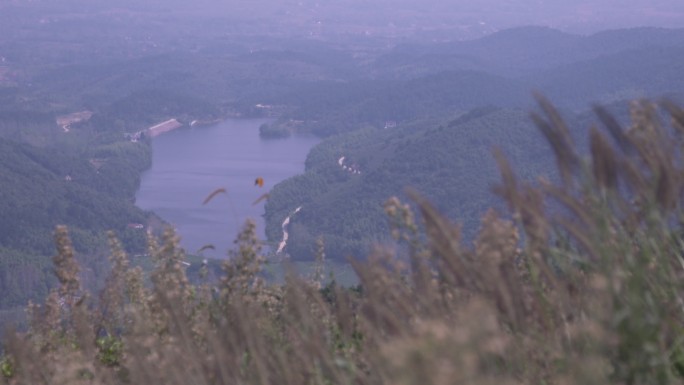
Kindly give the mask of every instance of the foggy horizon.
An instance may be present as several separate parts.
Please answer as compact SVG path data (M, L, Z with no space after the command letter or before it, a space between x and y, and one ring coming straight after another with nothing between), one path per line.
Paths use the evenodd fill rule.
M171 24L180 21L211 20L211 28L233 34L248 33L297 34L303 36L332 37L344 34L372 36L403 37L438 34L433 38L474 39L500 30L523 26L542 26L578 34L590 34L605 30L639 27L677 28L684 26L684 3L668 0L651 1L641 0L564 1L556 0L487 0L475 2L464 1L450 2L434 0L423 1L407 0L392 1L384 0L371 1L349 0L335 2L322 0L244 1L201 0L190 3L174 0L151 0L140 2L130 0L106 1L69 0L62 2L12 0L0 2L0 12L7 15L29 9L37 13L40 22L49 22L51 17L61 19L76 19L91 15L102 16L121 22L144 18L152 23Z

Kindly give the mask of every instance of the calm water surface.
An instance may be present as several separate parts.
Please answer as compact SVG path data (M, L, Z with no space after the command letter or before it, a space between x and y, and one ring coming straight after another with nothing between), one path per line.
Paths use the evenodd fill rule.
M224 256L247 218L256 219L258 235L264 239L263 202L253 207L253 202L280 181L304 171L304 163L307 153L319 140L312 137L293 137L286 139L261 140L258 134L258 127L266 120L242 119L233 119L212 126L188 129L184 128L161 135L152 140L153 162L152 168L143 174L141 186L136 196L136 203L140 208L153 211L175 226L181 237L181 242L188 252L193 252L207 244L216 245L216 251L207 250L203 254L214 257ZM201 204L211 192L222 187L227 190L227 194L219 194L205 206ZM254 179L259 176L264 178L264 186L260 188L254 185Z

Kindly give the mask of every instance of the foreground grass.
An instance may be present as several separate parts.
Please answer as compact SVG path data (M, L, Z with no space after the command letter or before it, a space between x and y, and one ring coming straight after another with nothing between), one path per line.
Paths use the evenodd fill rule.
M417 221L410 206L392 197L385 206L396 239L409 249L409 257L402 260L386 250L378 250L365 261L352 264L361 286L354 290L323 281L322 269L314 269L307 279L290 274L281 285L265 285L262 276L263 261L252 223L246 224L218 283L191 285L182 263L185 257L174 234L169 231L159 243L150 241L150 253L156 262L150 285L145 285L141 269L131 267L118 242L112 238L112 270L104 291L96 298L82 291L66 228L57 229L56 273L61 285L41 305L29 304L30 327L27 333L10 333L0 365L0 381L9 384L382 384L681 384L684 371L684 276L681 197L684 184L684 166L681 159L684 112L674 106L662 105L670 121L663 126L657 106L644 102L634 103L631 127L621 128L606 112L596 109L605 130L593 129L589 137L591 155L582 159L575 150L566 126L551 105L540 97L541 114L532 116L556 153L560 179L556 184L543 180L536 186L520 183L502 155L497 155L503 182L496 190L509 205L511 221L492 212L486 213L473 248L461 245L459 230L416 193L410 193L422 220ZM322 246L317 254L321 263L324 253Z

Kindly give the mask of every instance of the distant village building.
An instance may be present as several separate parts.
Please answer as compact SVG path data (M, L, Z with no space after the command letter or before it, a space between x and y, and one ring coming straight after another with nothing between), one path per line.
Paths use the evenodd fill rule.
M395 121L386 121L385 124L384 128L387 129L392 129L397 127L397 122Z
M55 120L57 125L63 128L65 132L69 132L69 129L71 125L79 123L86 122L94 115L92 111L85 110L83 111L77 112L65 115L57 116Z
M70 182L74 179L70 176L72 175L66 175L64 179L66 180L64 181Z
M127 226L128 228L133 229L144 229L144 225L140 223L129 223Z

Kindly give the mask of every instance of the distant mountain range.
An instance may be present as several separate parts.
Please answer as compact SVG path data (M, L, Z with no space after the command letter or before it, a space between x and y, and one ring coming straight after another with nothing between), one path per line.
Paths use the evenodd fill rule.
M477 69L510 76L520 76L551 68L597 59L604 56L627 51L684 46L684 29L638 28L606 31L587 36L571 34L545 27L530 26L504 30L479 39L446 43L401 45L377 61L380 66L406 71L406 66L420 67L424 71L433 70L437 71L442 70L447 66L463 69Z

